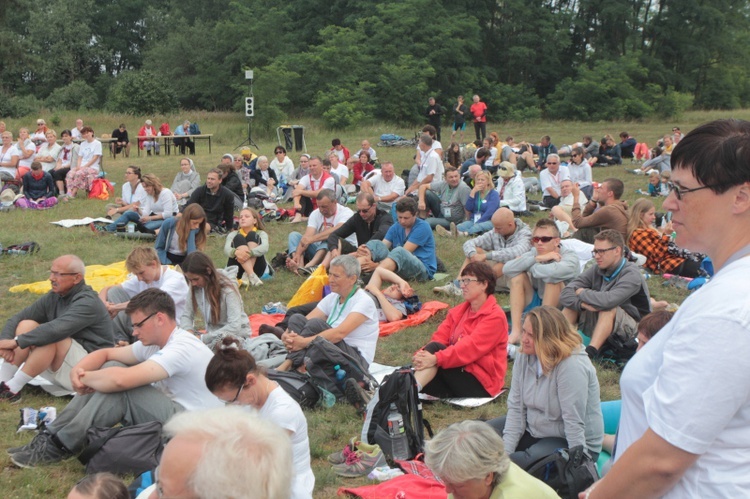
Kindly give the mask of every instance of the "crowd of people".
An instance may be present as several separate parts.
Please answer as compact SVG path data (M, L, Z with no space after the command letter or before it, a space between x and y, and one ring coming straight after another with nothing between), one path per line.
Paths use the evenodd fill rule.
M426 345L403 360L412 365L420 392L435 397L495 397L503 390L509 362L513 362L507 414L486 423L469 421L449 426L427 444L425 460L454 497L485 498L500 491L546 498L551 491L524 471L559 448L582 447L587 458L596 462L605 438L595 362L609 355L631 357L622 376L623 411L610 473L583 494L587 498L632 496L667 497L743 495L750 486L736 468L746 465L743 425L749 402L727 379L749 359L741 273L748 250L746 215L750 212L750 164L741 151L750 145L750 123L729 120L709 123L683 137L664 136L658 173L671 172L663 188L665 216L657 228L655 203L644 197L629 207L622 199L625 185L613 175L599 184L592 181L591 166L616 164L644 151L625 131L619 143L607 135L596 150L590 137L558 150L547 135L536 145L486 134L486 107L476 95L469 109L460 97L454 108L453 135L461 134L472 115L480 145L473 149L452 144L446 152L439 141L441 108L432 98L412 167L397 177L393 163L382 161L367 140L353 156L338 138L323 157L302 154L297 168L280 145L272 162L247 150L227 156L201 180L191 159L183 157L171 189L133 165L126 169L121 195L106 210L112 222L100 231L117 232L134 223L138 232L156 234L155 247L137 246L125 260L130 278L97 294L85 281L85 263L74 254L57 257L50 268L51 291L9 319L0 334L0 403L18 402L25 385L37 375L76 395L55 420L26 445L8 451L17 467L34 467L66 460L82 450L88 427L162 421L172 438L162 458L158 490L207 490L204 466L227 478L227 489L253 486L229 475L236 466L206 463L223 455L257 461L270 497L311 497L314 486L305 414L250 354L251 330L240 291L283 271L307 276L323 265L328 271L330 291L322 300L290 310L278 327L267 327L287 351L278 371L307 369L310 347L325 341L366 367L375 360L380 322L399 320L409 314L403 302L414 294L409 281L429 282L443 264L436 256L440 237L463 238L464 259L456 279L433 290L464 299L447 314ZM693 277L704 275L701 260L708 255L718 274L655 333L641 339L639 324L656 310L638 256L647 271ZM270 242L263 217L246 203L250 198L292 203L291 223L305 223L305 231L289 233L287 249L268 261ZM77 165L62 179L52 178L47 190L61 180L69 193L78 185L75 172L91 170L93 130L82 126ZM352 373L343 382L344 397L362 413L373 388ZM274 447L264 453L218 445L220 430L234 426L250 447ZM204 251L209 234L225 237L226 262L218 265ZM244 412L216 409L224 404L254 407L259 413L251 428L243 426ZM31 178L49 162L56 144L50 138L46 152L28 165ZM26 130L16 146L4 131L0 160L11 147L24 157ZM550 210L532 226L523 221L532 206ZM498 291L510 293L510 322L494 296ZM699 325L710 327L723 338L719 346ZM99 482L92 479L75 487L81 495ZM535 188L543 194L538 205L525 194ZM695 385L709 402L694 404ZM351 194L356 211L346 205Z

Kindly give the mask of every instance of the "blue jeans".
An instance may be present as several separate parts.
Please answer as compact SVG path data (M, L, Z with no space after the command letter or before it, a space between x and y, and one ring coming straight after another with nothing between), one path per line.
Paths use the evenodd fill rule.
M317 252L318 251L327 249L327 242L325 241L311 243L305 251L304 258L306 262L312 259ZM301 233L294 231L288 235L288 253L291 257L296 252L302 238L303 237Z
M460 232L466 232L471 235L476 234L480 234L486 232L493 229L493 225L491 221L480 222L476 223L470 220L467 220L457 225L457 230Z
M137 223L140 220L141 216L137 211L125 211L115 222L109 224L105 227L108 232L115 232L118 226L124 226L131 222ZM160 228L164 221L163 219L159 220L155 220L143 223L143 226L149 230L154 231Z
M424 263L411 253L402 247L392 249L388 256L395 262L397 267L396 272L399 276L406 280L414 279L421 282L428 281L430 278Z

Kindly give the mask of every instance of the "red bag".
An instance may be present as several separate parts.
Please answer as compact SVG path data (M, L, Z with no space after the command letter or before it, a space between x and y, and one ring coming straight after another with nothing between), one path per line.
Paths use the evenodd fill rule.
M96 178L92 183L90 191L89 189L88 197L91 199L95 199L108 200L110 195L114 193L114 188L111 183L107 180L103 178Z

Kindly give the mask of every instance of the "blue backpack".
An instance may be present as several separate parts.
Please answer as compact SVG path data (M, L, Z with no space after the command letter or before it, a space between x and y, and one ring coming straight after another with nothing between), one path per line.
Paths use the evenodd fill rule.
M192 135L200 135L201 133L199 126L197 123L191 123L189 127L189 134Z

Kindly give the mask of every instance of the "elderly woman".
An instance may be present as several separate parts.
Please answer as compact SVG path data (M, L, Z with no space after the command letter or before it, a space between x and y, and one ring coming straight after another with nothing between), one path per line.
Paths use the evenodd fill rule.
M170 218L179 212L177 201L173 193L162 185L158 177L153 174L144 174L141 179L141 184L146 193L145 197L138 207L124 212L117 220L105 227L106 231L113 232L131 222L135 222L137 231L154 235L166 219Z
M84 126L81 132L84 139L79 146L77 161L77 165L71 164L71 168L66 177L66 183L68 191L64 199L75 198L79 189L89 190L93 181L99 174L102 155L102 143L94 138L94 130L90 127Z
M296 369L303 365L307 346L317 337L327 340L351 356L361 359L367 365L373 361L379 333L378 314L372 298L358 286L361 268L356 258L351 255L341 255L331 261L329 272L329 284L332 292L322 299L313 311L305 316L298 314L290 317L287 330L281 338L289 352L287 359L278 369L282 370ZM366 404L358 382L363 380L352 377L346 380L345 384L347 397L359 410L363 410Z
M661 229L654 227L654 222L656 218L654 203L647 198L640 198L634 204L630 210L628 225L628 247L633 251L646 257L645 267L658 274L669 273L685 277L694 278L702 275L701 268L701 259L683 250L670 251L671 235L673 231L672 222L668 221ZM690 255L694 258L684 258ZM676 253L682 251L682 255Z
M36 160L40 162L44 171L49 172L55 168L59 154L63 146L57 144L57 135L55 131L51 129L48 129L46 135L46 140L40 147L36 155Z
M540 306L528 312L522 326L521 350L514 363L507 416L495 419L489 422L503 438L506 450L510 455L511 460L525 469L560 448L584 447L584 451L595 463L601 450L604 431L600 402L600 392L596 371L582 345L580 336L559 310L548 306Z
M498 166L497 172L499 176L498 183L496 189L500 198L499 207L506 207L513 211L516 216L519 216L527 210L525 186L521 172L517 171L515 165L507 161L503 161Z
M6 131L1 134L2 140L2 146L0 149L0 180L13 180L17 178L18 171L17 167L20 153L17 148L13 143L13 135L11 131Z
M224 270L217 269L209 256L199 250L189 254L181 264L182 269L189 286L190 290L184 311L179 321L181 328L194 333L199 332L196 326L196 314L200 311L205 329L200 338L212 349L228 335L243 339L251 336L249 320L244 310L243 302L238 290L232 268Z
M255 186L262 186L269 197L273 199L277 197L278 192L277 188L279 181L275 170L269 167L269 159L265 156L259 156L256 165L256 169L250 174L252 179L255 181Z
M192 159L188 158L184 158L180 160L180 170L174 178L171 190L178 202L178 206L184 206L195 189L201 185L201 181L200 176L196 170Z
M507 349L508 327L506 316L494 297L496 278L491 267L483 262L471 262L462 271L459 281L465 302L452 309L433 335L429 343L414 355L412 360L416 379L423 393L439 397L492 397L498 394L503 387L507 365Z
M449 499L523 499L527 498L550 499L558 498L557 494L546 484L528 474L509 459L504 449L502 439L484 422L469 420L450 425L425 444L425 463L444 483Z
M374 166L371 162L371 158L370 153L366 151L362 151L359 155L359 162L355 163L352 169L353 173L352 183L357 186L359 186L366 174L374 170Z
M29 135L29 131L26 127L19 130L18 140L16 144L19 153L18 168L18 174L21 178L30 170L31 164L34 161L36 153L36 146L31 139Z
M61 136L63 143L54 168L51 173L55 181L58 193L63 195L66 191L65 186L65 180L67 175L71 168L71 165L77 165L79 145L72 141L72 135L71 131L66 129L61 132Z
M277 146L274 151L275 158L270 163L270 167L276 174L277 181L284 182L292 176L295 168L292 160L287 155L286 149L282 146Z

